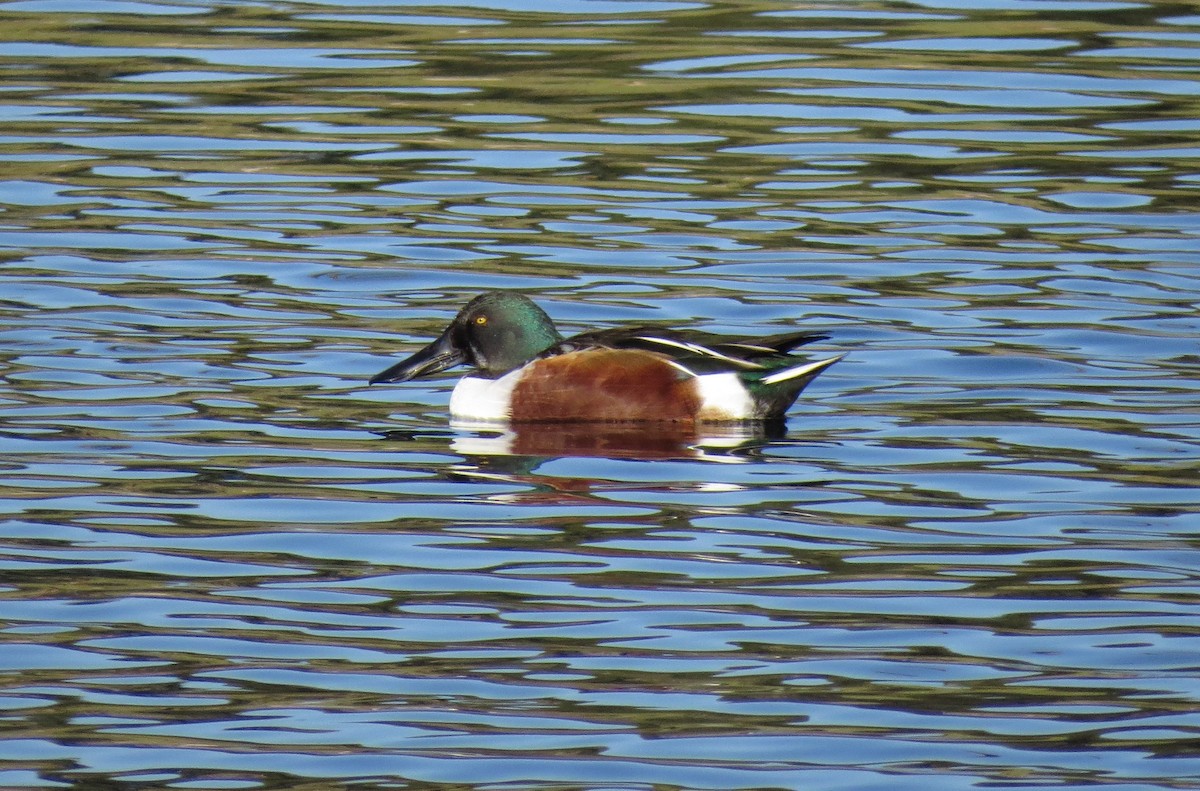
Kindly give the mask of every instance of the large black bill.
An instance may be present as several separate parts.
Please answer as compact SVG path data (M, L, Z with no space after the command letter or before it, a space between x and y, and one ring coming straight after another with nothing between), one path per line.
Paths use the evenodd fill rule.
M450 332L448 331L434 341L408 358L371 377L368 383L402 382L439 372L465 362L465 354L451 341Z

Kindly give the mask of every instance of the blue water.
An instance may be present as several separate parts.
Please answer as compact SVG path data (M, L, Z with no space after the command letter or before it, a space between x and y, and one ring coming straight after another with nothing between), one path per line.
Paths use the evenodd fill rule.
M1184 4L1047 0L715 4L698 2L227 3L24 0L0 4L0 700L0 787L25 788L714 789L934 791L981 788L1187 789L1200 774L1200 345L1200 46L1200 16ZM448 422L451 377L368 388L366 378L432 339L471 296L496 287L530 293L567 331L652 322L747 336L805 329L830 333L811 357L848 353L800 397L785 433L717 431L685 440L653 431L477 430Z

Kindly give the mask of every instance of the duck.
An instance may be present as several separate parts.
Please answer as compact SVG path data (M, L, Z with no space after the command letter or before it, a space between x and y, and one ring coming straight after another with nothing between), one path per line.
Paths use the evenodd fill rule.
M845 355L804 362L789 353L801 346L829 338L822 332L797 331L756 338L731 338L698 331L641 326L594 330L564 338L546 312L524 294L510 291L493 291L471 298L435 341L370 378L369 384L405 382L467 364L473 369L457 382L450 399L450 415L459 421L518 424L559 423L647 423L696 424L780 421L808 384Z

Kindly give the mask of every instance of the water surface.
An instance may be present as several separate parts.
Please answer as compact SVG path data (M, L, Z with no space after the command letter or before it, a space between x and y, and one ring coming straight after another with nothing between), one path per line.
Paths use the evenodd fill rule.
M1199 17L1189 4L1079 0L814 4L483 0L454 5L23 0L0 4L0 639L2 787L159 788L767 789L1188 788L1199 773L1200 414ZM753 336L797 328L831 333L813 354L850 353L803 394L784 435L716 436L684 448L656 436L502 435L448 424L450 378L368 389L366 378L433 337L471 295L497 287L529 292L569 331L642 322Z

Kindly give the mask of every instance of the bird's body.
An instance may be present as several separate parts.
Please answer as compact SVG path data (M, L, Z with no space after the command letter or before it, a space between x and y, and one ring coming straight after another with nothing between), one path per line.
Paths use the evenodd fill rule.
M450 403L451 414L458 419L517 423L638 422L696 423L779 420L807 384L841 356L810 363L799 362L788 353L798 346L828 337L820 333L796 332L756 339L730 339L704 333L641 327L593 331L563 339L542 309L521 294L493 291L469 302L437 340L407 359L372 377L371 383L405 381L464 363L476 368L456 385Z

